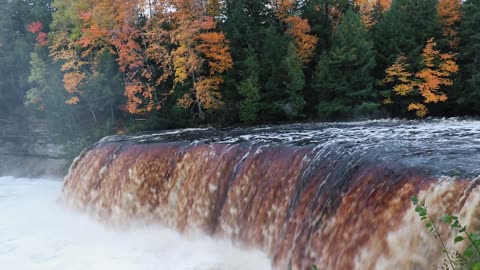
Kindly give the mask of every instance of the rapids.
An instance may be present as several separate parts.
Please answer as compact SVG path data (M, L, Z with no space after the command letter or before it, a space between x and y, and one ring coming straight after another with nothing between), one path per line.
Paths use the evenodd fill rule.
M160 226L147 226L138 224L133 227L113 230L93 220L85 214L72 211L58 201L62 183L58 181L39 179L15 179L11 177L0 177L0 268L8 270L157 270L223 270L228 269L237 270L252 269L259 270L270 269L270 262L265 255L257 251L244 251L234 248L229 242L214 240L200 234L181 236L175 232Z
M430 269L439 267L442 262L442 253L436 239L428 233L413 210L409 197L416 195L427 204L433 217L438 218L446 212L459 215L462 221L472 230L480 230L480 189L477 178L480 174L480 122L473 120L450 119L444 120L410 121L388 120L348 123L322 123L219 130L211 129L193 129L108 137L88 149L77 158L65 180L62 197L71 207L85 210L97 218L114 225L123 225L140 221L150 224L160 224L184 233L200 230L218 239L229 239L241 247L262 249L269 256L276 269L308 269L315 263L321 269ZM443 227L445 241L451 246L454 240Z

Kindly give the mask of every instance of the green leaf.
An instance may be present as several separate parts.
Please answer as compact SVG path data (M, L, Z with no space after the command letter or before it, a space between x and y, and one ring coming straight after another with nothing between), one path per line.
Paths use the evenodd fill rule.
M428 221L425 225L428 229L429 228L433 226L433 225L432 221Z
M446 214L440 218L440 221L446 224L451 224L453 220L452 216L451 216L447 214Z
M465 238L461 236L457 236L456 238L455 236L454 243L457 243L463 241Z
M480 262L475 263L472 267L472 270L480 270Z
M414 206L415 204L415 206L418 205L418 198L416 196L412 196L411 199L411 200Z
M313 265L312 268L312 270L318 270L318 267L315 265Z
M458 221L457 219L456 221L454 221L451 225L452 228L461 228L461 226L459 222Z

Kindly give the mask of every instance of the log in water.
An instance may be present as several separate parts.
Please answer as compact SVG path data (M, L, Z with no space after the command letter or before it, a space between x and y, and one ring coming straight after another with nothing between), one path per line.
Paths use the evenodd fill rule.
M431 120L426 122L406 121L383 121L331 124L309 124L223 130L199 129L106 138L83 153L73 164L64 184L63 197L71 206L89 211L104 220L114 224L124 224L140 220L153 224L162 224L183 233L200 230L217 238L230 239L242 246L260 248L269 255L275 267L279 269L308 269L314 262L321 269L430 269L442 263L442 251L434 238L424 229L410 202L410 197L416 195L427 204L435 219L447 212L457 214L471 230L479 229L480 193L477 178L480 173L480 122L465 120ZM452 235L445 233L445 241L453 244Z

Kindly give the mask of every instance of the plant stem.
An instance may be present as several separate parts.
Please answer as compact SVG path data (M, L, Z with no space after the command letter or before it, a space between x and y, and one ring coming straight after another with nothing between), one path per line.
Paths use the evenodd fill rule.
M435 231L436 235L438 238L442 246L443 250L443 251L447 257L448 260L453 270L455 270L455 268L452 259L451 259L445 244L442 239L438 228L432 218L428 211L427 212L428 217L432 223L432 225Z

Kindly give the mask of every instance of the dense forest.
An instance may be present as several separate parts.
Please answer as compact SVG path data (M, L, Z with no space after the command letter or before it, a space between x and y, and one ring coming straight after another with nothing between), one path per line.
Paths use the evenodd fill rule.
M50 130L67 138L87 138L93 140L108 134L153 129L208 125L225 126L297 121L321 121L392 117L422 118L429 116L455 116L476 115L480 114L480 1L476 0L161 0L0 0L0 119L6 121L13 116L18 118L31 116L49 123Z

